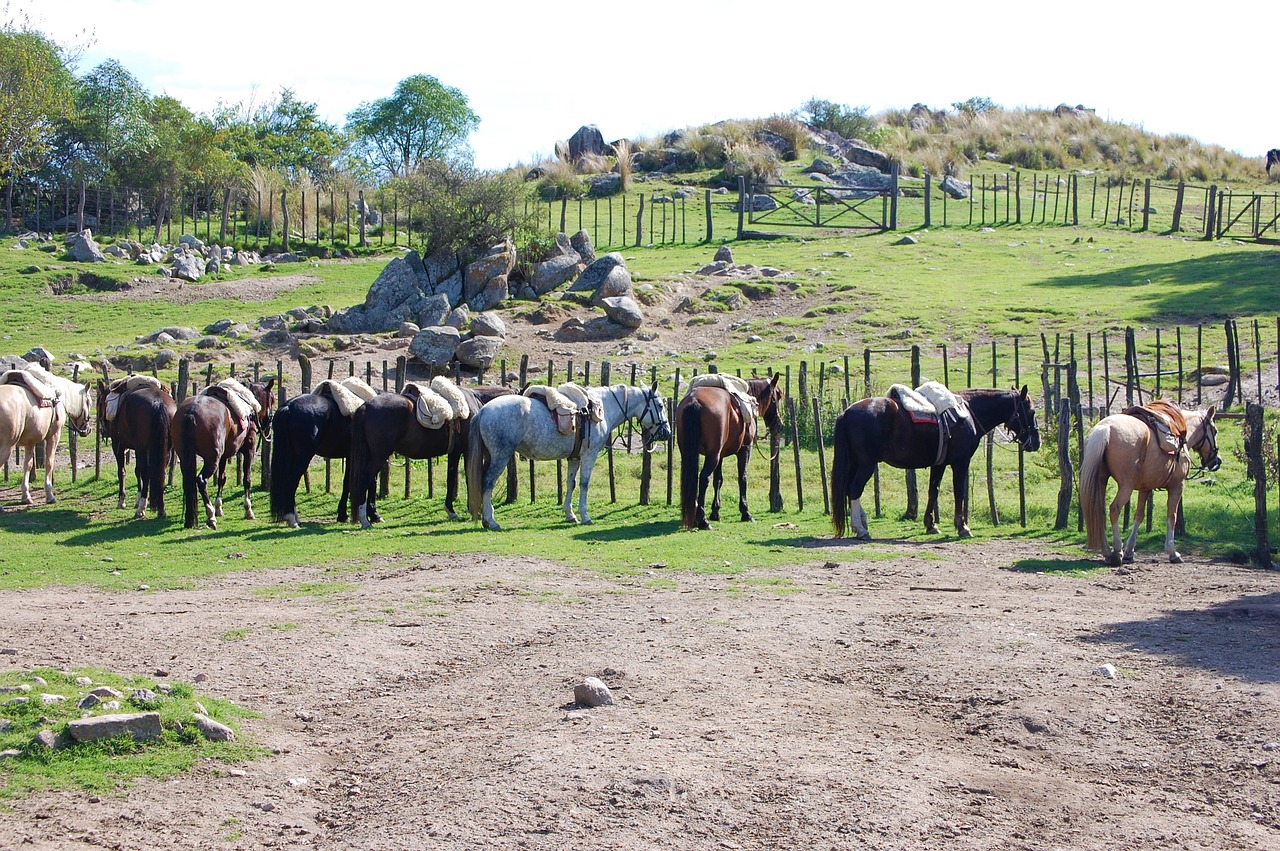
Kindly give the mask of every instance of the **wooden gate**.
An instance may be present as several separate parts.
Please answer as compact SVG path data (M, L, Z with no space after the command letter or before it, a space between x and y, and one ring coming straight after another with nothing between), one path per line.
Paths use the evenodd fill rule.
M896 165L889 176L889 186L833 184L818 184L811 187L797 187L793 185L758 183L749 185L740 180L738 204L740 231L744 212L748 223L796 227L823 227L886 231L895 230L897 225L898 171ZM760 198L769 198L769 202L760 202Z

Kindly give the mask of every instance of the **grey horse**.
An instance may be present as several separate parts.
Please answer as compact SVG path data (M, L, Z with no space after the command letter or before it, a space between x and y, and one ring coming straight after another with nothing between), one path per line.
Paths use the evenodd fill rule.
M591 524L587 506L589 483L599 453L608 443L614 430L628 420L635 419L641 427L646 450L656 441L669 439L671 432L664 403L655 381L649 388L621 384L586 389L587 396L603 413L599 420L588 417L578 425L584 430L576 458L572 456L578 442L574 435L562 434L557 428L552 414L542 401L524 396L501 397L485 405L475 416L471 424L467 454L468 505L473 520L482 520L486 529L500 529L493 516L492 491L516 451L530 460L568 459L567 487L563 507L568 522ZM575 483L579 486L578 516L571 509Z

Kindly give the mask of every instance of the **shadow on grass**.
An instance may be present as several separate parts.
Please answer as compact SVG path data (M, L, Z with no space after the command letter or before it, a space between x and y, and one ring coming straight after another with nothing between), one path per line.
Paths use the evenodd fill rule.
M1038 558L1022 559L1003 569L1013 572L1042 574L1060 576L1088 577L1107 572L1110 568L1097 559L1061 557L1063 558Z
M38 505L15 510L7 507L4 513L0 514L0 530L20 533L33 531L46 532L65 532L83 528L89 524L90 518L85 514L69 508L60 508Z
M1140 652L1156 657L1167 658L1170 662L1259 683L1280 683L1280 668L1273 663L1280 646L1280 591L1244 596L1202 609L1173 610L1151 619L1116 623L1103 627L1094 634L1080 637L1085 643Z
M600 543L624 541L682 534L678 520L656 521L631 525L623 525L610 527L592 526L586 527L572 536L577 540Z
M1192 324L1239 315L1267 314L1275 308L1275 278L1280 272L1280 256L1273 252L1251 252L1237 251L1175 262L1137 264L1094 274L1072 274L1048 278L1032 285L1039 287L1090 289L1131 288L1134 302L1147 305L1142 319L1155 322L1176 322Z

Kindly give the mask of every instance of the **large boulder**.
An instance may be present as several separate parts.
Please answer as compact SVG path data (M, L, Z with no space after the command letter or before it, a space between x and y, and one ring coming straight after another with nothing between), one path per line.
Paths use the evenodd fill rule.
M455 358L465 366L480 369L486 369L493 363L504 344L504 340L500 337L488 336L478 336L464 341L458 345L455 351Z
M451 305L455 307L462 303L463 283L462 265L456 253L448 250L442 250L422 259L425 276L424 290L432 294L444 294L449 300Z
M590 264L596 259L594 247L590 234L584 229L574 234L570 239L570 244L580 257L583 264Z
M606 279L613 275L625 275L627 281L630 282L630 274L626 267L624 257L618 252L610 252L598 258L584 269L570 289L571 292L589 292L593 293L599 289Z
M422 299L414 321L420 328L447 324L446 320L452 309L447 297L443 294L436 294Z
M954 199L961 200L969 196L969 185L957 180L952 175L948 175L943 178L939 185L940 189Z
M606 314L612 321L629 328L638 328L643 322L643 313L638 303L632 298L624 296L602 298L600 302L604 309Z
M491 312L481 312L470 319L470 329L472 334L476 336L485 336L505 338L507 334L506 326L499 314Z
M198 254L189 249L176 252L173 259L172 276L184 280L192 282L198 281L205 273L206 267L206 261Z
M563 255L551 258L546 261L534 265L533 271L530 281L530 285L535 293L540 296L552 291L581 273L584 267L576 252L572 255Z
M583 125L568 139L568 158L570 162L577 163L584 155L603 155L606 149L602 134L596 125Z
M843 151L845 158L854 164L872 168L887 174L891 169L891 162L889 157L882 152L856 143L850 143Z
M470 310L480 312L490 310L497 307L510 296L509 290L508 279L506 275L499 275L488 280L485 289L468 300L467 305Z
M517 260L516 249L509 239L500 244L492 247L484 255L467 265L463 282L463 300L474 310L484 310L494 305L477 306L476 301L481 294L495 289L493 283L495 279L501 278L502 296L498 300L506 297L506 279L515 268Z
M68 246L68 252L72 259L79 262L106 262L106 258L94 239L91 230L86 229L72 236Z
M432 367L443 367L451 362L461 341L461 334L457 329L446 326L434 326L421 329L409 344L408 351L409 355Z

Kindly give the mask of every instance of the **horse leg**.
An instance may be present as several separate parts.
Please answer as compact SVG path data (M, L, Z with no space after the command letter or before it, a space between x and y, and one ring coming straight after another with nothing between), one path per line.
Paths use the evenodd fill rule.
M939 534L938 523L940 512L938 502L941 480L945 470L945 465L936 465L931 468L928 489L927 507L923 516L927 534Z
M969 474L969 461L965 460L952 465L955 513L954 523L958 535L963 538L973 537L968 524L968 496ZM931 496L936 500L936 493Z
M34 501L31 496L30 489L30 481L34 474L35 466L35 457L34 446L28 446L23 453L21 466L22 470L21 493L21 504L26 505L33 505Z
M52 434L44 441L45 455L45 489L46 503L52 504L56 502L53 487L53 471L57 442L57 434Z
M210 499L208 491L208 483L211 476L216 478L218 467L218 459L214 458L205 462L196 478L198 488L206 513L206 524L211 528L216 530L217 526L216 517L220 512L216 511L214 506Z
M1170 563L1179 564L1183 562L1181 555L1177 552L1174 541L1174 536L1178 507L1181 501L1183 482L1169 484L1167 491L1167 523L1165 547L1165 551L1168 556Z
M739 506L741 521L746 522L754 522L754 518L749 510L747 502L747 470L752 448L747 444L741 448L737 456L739 495Z
M337 515L337 521L340 523L346 523L348 518L348 502L350 498L350 478L348 465L344 462L340 500ZM296 526L297 520L296 511L293 517L293 522Z
M578 481L578 476L582 463L581 458L568 460L566 483L566 489L563 509L567 522L576 524L580 521L572 508L573 497Z
M135 514L133 519L144 519L148 499L150 478L150 467L148 455L146 451L138 453L135 468L135 477L137 481L138 495L135 505ZM124 499L123 480L122 475L120 496L122 508Z
M1123 506L1127 505L1133 491L1132 486L1121 482L1117 478L1117 492L1109 507L1109 515L1112 543L1110 549L1104 552L1105 561L1110 566L1115 567L1121 564L1122 545L1120 536L1119 521Z
M481 521L484 528L498 532L501 528L494 518L492 498L492 492L499 478L505 471L515 452L515 444L503 441L500 446L495 438L494 446L487 443L490 438L486 435L479 452L488 452L489 459L480 478L482 501ZM572 487L572 475L569 480Z
M723 456L718 456L716 465L713 472L712 483L713 496L709 520L716 522L720 521L721 517L721 491L723 484L723 474L722 470L723 460Z
M579 485L579 511L582 525L591 525L593 522L588 513L588 496L590 481L598 455L593 455L580 462Z
M124 456L124 449L119 445L119 441L113 441L113 453L117 462L118 484L118 502L117 507L120 511L126 508L126 464ZM142 482L138 476L139 484Z
M243 480L244 492L243 501L245 509L245 519L249 520L256 519L253 511L251 499L251 485L252 481L251 472L251 468L253 457L253 452L248 452L243 455Z
M713 471L718 468L720 461L719 456L713 453L707 455L699 475L697 498L697 523L699 529L710 529L706 509L706 492L712 479ZM713 505L713 512L710 519L719 520L718 514Z
M1122 558L1123 563L1132 563L1135 558L1136 539L1146 511L1148 501L1152 499L1152 491L1138 490L1133 519L1133 526L1127 539Z
M859 464L850 480L849 491L850 503L849 518L851 531L856 540L870 541L868 517L861 503L861 497L866 485L874 473L875 464L865 465Z
M461 519L457 514L454 506L458 491L459 473L459 466L463 455L463 451L459 448L450 450L447 456L446 487L445 507L447 518L451 521L457 521ZM455 435L452 440L453 444L464 444L461 438Z

